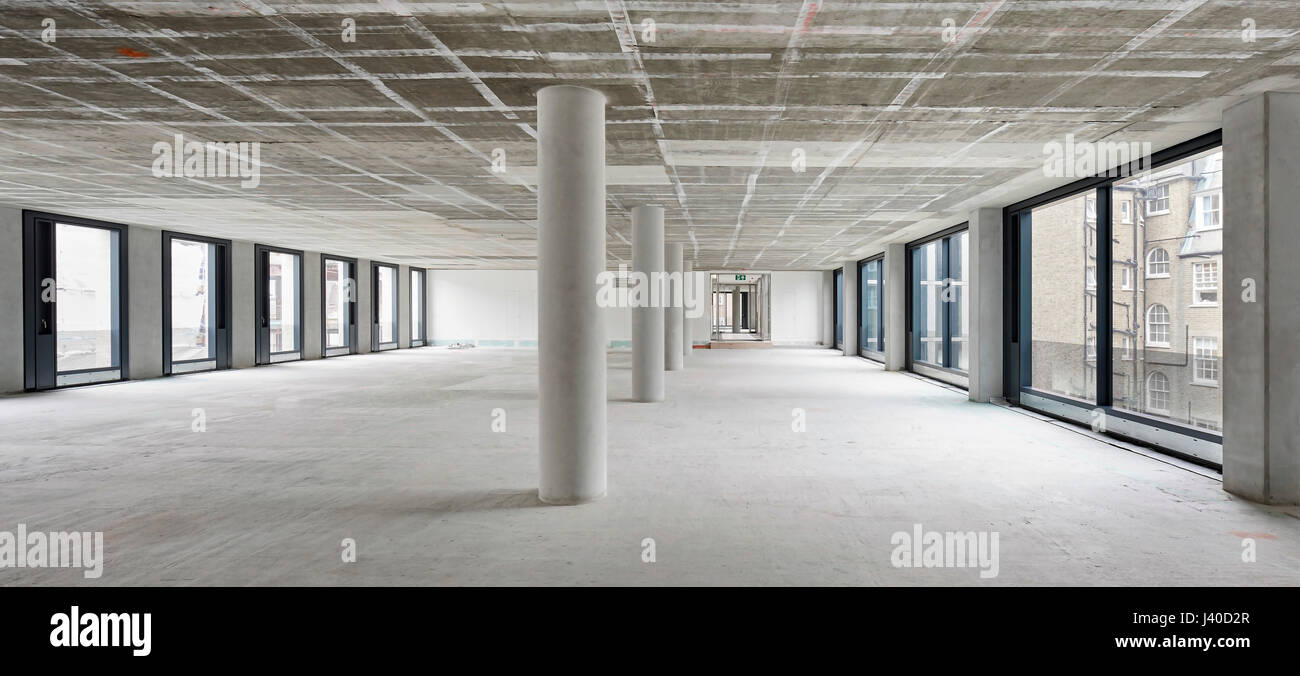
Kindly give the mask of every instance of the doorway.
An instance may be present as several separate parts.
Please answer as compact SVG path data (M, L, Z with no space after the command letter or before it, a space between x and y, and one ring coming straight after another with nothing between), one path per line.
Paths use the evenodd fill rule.
M258 323L257 328L257 364L262 365L302 359L302 309L301 304L303 280L302 252L257 244L256 253L258 264L256 284Z
M163 368L166 375L230 368L231 342L230 326L231 310L230 241L164 232L162 256L163 266Z
M770 343L770 275L766 273L729 273L711 273L712 303L712 322L711 341L716 344L745 343Z
M322 256L322 333L323 357L331 357L357 353L357 263L355 259L332 256Z
M31 211L24 211L24 285L25 389L34 390L121 380L127 372L126 291L126 228L120 225Z
M371 335L372 351L380 351L398 348L398 292L397 281L398 269L395 265L380 263L372 263L372 291L371 304L373 317Z

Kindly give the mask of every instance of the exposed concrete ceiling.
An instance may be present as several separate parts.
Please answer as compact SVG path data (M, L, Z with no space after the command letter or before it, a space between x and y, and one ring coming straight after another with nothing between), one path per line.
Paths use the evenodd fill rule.
M665 206L669 241L682 241L698 269L819 269L936 227L957 224L971 207L1008 203L1066 181L1043 176L1044 143L1065 138L1150 142L1158 149L1216 128L1223 108L1255 90L1300 89L1300 0L1001 0L957 2L465 2L225 0L194 1L72 0L0 2L0 203L440 268L532 268L536 258L536 90L558 82L593 87L608 95L608 248L611 265L630 260L630 207L645 203ZM154 146L179 134L187 141L260 142L261 184L245 189L237 178L155 178ZM344 38L347 19L355 22L355 41Z

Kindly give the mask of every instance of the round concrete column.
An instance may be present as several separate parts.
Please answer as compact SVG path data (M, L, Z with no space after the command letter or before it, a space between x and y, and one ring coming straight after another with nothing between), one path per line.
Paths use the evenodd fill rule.
M684 337L684 297L681 280L684 254L683 245L678 242L665 245L665 268L670 284L665 284L664 313L664 358L665 370L672 371L684 369L683 341Z
M691 260L685 260L683 267L683 296L684 300L692 299L697 291L695 287L696 281ZM683 352L684 358L690 358L693 348L693 319L686 315L684 302L683 319Z
M598 499L606 493L607 417L606 384L606 342L602 312L597 303L598 277L605 269L605 98L599 91L573 86L549 86L538 91L538 297L539 308L540 500L552 504L573 504Z
M651 289L664 272L664 209L659 206L637 206L632 209L632 272L645 274L645 287L641 289L642 305L631 307L633 399L640 402L658 402L664 400L665 338L664 310L662 302L651 304Z
M737 286L732 292L732 333L737 334L741 333L742 316L741 309L742 303L741 296L741 292Z

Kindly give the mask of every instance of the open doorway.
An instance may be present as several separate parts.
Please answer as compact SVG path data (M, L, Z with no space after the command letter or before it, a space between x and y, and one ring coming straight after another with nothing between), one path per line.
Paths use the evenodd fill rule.
M766 273L729 273L711 273L712 305L712 325L711 340L714 346L726 346L731 344L759 346L770 345L770 308L770 275Z

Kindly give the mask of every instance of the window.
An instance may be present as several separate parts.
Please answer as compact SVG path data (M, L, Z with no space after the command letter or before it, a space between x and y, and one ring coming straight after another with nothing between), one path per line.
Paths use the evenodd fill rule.
M1200 306L1218 306L1218 289L1219 283L1217 262L1193 263L1193 305Z
M328 357L357 353L356 309L357 296L356 261L352 259L322 256L322 304L323 356Z
M1221 196L1220 192L1201 196L1201 229L1213 229L1221 227Z
M1146 409L1148 413L1167 415L1169 411L1170 390L1168 377L1157 371L1151 373L1147 379Z
M229 241L212 240L167 232L163 234L163 372L169 375L230 367L231 337L228 329L230 321Z
M1127 361L1133 359L1132 350L1132 339L1128 336L1122 336L1121 341L1121 359Z
M1147 267L1146 276L1149 278L1164 278L1170 276L1170 260L1168 252L1161 248L1154 248L1147 253Z
M1202 385L1217 385L1219 377L1218 344L1217 338L1209 337L1195 337L1193 341L1194 383Z
M1146 201L1148 215L1169 214L1171 201L1170 196L1171 192L1169 183L1152 186L1148 191Z
M843 268L834 271L833 276L833 305L834 339L835 347L842 347L843 343L843 295L842 291L843 277ZM733 327L732 331L738 331L738 327ZM729 311L727 317L731 316ZM728 322L732 321L728 318Z
M1085 222L1090 223L1095 223L1097 218L1096 211L1096 199L1092 197L1085 198Z
M1147 314L1146 341L1149 346L1160 347L1170 347L1170 316L1166 306L1155 304L1148 307Z
M23 211L23 255L24 339L24 387L33 390L120 380L127 374L126 304L126 226L30 211Z
M1193 416L1190 419L1191 424L1198 428L1214 432L1220 432L1221 428L1219 421L1211 419Z
M1132 268L1126 264L1121 269L1121 290L1132 290Z
M255 248L259 271L256 279L258 311L257 342L257 364L266 364L301 359L302 330L302 253L259 245Z
M397 267L389 264L372 263L372 310L373 314L372 335L372 349L378 351L397 347L398 311Z
M1039 391L1091 402L1096 398L1096 272L1097 240L1088 236L1096 227L1085 222L1082 204L1096 195L1094 191L1072 195L1021 213L1022 228L1028 223L1031 234L1029 251L1032 282L1029 302L1031 315L1028 339L1030 347L1030 387Z
M416 347L425 345L426 334L425 271L417 268L411 268L409 272L410 276L410 288L411 346Z
M1117 202L1119 208L1118 210L1121 222L1125 224L1132 224L1132 202L1127 199L1122 199Z
M968 233L964 230L911 247L911 313L910 318L912 334L911 361L963 371L968 369L968 355L966 347L969 322L967 296Z
M872 352L884 352L883 331L883 273L884 263L883 259L876 259L859 263L860 296L859 300L860 308L860 349Z

